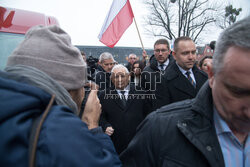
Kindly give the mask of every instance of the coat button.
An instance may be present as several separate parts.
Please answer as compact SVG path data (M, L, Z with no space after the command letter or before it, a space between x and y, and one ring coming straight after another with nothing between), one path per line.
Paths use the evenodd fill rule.
M206 148L209 152L213 150L212 149L211 146L206 146Z

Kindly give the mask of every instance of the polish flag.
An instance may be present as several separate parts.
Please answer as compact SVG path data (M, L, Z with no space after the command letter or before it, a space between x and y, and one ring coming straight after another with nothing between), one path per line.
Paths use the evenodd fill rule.
M108 14L103 25L100 33L98 37L101 42L107 46L113 48L115 45L119 40L128 27L132 24L134 16L129 0L113 0L113 2Z

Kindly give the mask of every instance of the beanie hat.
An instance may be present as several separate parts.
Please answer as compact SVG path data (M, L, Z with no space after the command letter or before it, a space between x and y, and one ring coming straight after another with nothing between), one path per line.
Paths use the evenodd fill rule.
M74 47L71 43L71 39L69 35L59 27L56 25L51 26L36 26L32 28L27 32L24 40L14 51L11 56L10 55L7 62L7 66L22 65L31 66L36 68L46 73L60 84L67 90L72 90L77 89L83 87L87 80L87 75L86 64L84 61L78 48Z

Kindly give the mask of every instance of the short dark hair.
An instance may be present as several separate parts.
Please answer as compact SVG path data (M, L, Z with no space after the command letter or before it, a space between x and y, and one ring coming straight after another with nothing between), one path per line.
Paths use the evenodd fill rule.
M209 55L205 56L199 61L199 67L202 68L203 63L205 59L213 59L213 57Z
M162 44L167 45L168 50L170 47L169 48L169 44L168 40L164 39L159 39L154 43L154 47L157 45Z
M176 52L178 49L178 45L180 41L193 41L190 37L184 36L180 37L179 37L175 39L174 44L174 51Z

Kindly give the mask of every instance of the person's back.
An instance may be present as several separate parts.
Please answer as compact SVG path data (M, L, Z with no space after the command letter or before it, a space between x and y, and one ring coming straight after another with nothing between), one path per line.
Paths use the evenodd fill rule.
M115 166L120 164L111 141L104 133L92 132L89 131L86 124L81 121L67 106L59 106L54 103L49 112L42 126L39 139L37 144L36 161L36 166ZM0 72L0 90L1 94L0 99L1 103L0 104L1 111L0 118L1 125L0 132L1 136L0 145L1 149L0 154L1 154L0 163L5 166L28 166L29 155L32 144L30 140L32 139L31 134L32 127L36 127L34 124L34 120L44 112L51 98L51 95L36 87L20 82L21 79L25 83L28 79L21 75L19 76L11 76L12 74ZM8 78L15 78L18 82ZM104 155L102 151L106 152Z
M120 162L110 139L102 131L98 124L101 108L96 90L91 90L87 100L83 114L80 119L78 115L80 110L82 100L84 100L84 86L86 82L86 64L83 60L79 50L72 45L68 34L59 27L55 26L44 27L38 26L29 30L26 34L25 40L19 45L8 59L7 66L5 69L6 73L0 71L0 87L1 113L0 118L1 122L0 135L5 137L0 141L1 149L1 153L0 164L7 166L27 166L29 160L34 160L34 156L36 161L29 166L120 166ZM50 99L55 101L54 103L48 104ZM33 148L37 149L35 153ZM53 48L51 50L46 48ZM10 152L10 154L5 153Z

